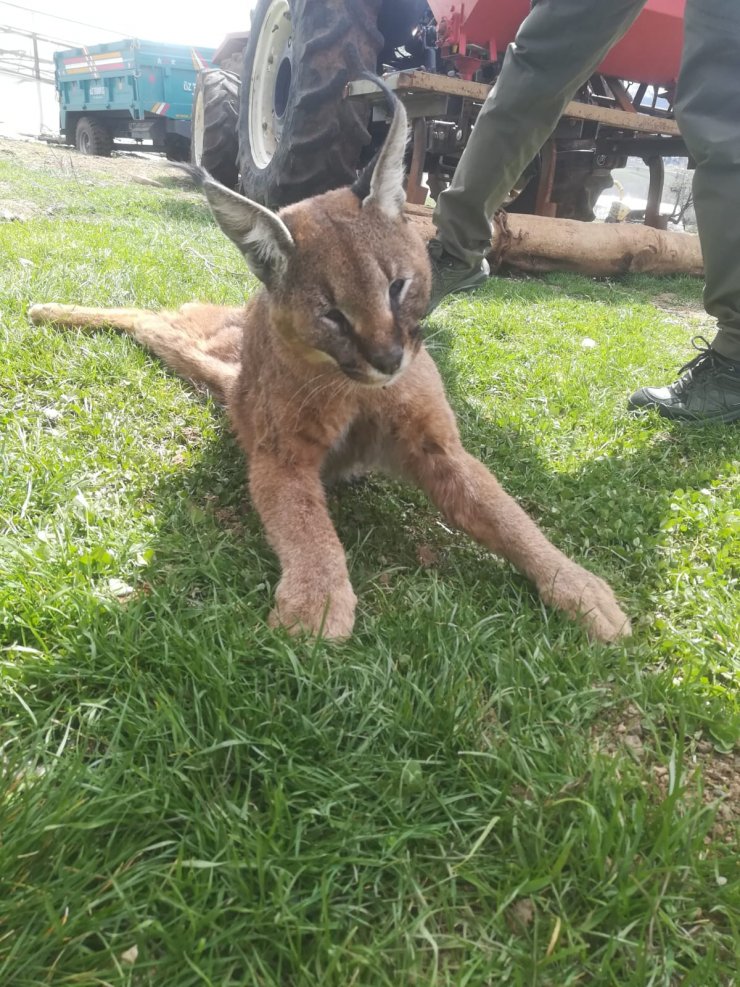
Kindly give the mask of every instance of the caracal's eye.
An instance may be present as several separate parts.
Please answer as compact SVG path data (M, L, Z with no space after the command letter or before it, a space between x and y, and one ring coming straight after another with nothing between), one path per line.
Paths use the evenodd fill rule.
M322 318L343 334L351 334L352 330L350 322L341 310L333 308L323 314Z
M406 280L401 278L393 280L389 286L389 296L392 301L397 301L401 296L406 285Z

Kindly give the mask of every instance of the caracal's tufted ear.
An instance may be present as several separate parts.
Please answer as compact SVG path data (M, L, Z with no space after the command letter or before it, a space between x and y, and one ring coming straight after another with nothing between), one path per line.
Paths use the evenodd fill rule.
M364 207L374 205L391 218L397 218L402 215L406 197L404 187L404 165L408 134L407 114L402 103L382 80L375 76L366 74L384 93L391 107L393 115L389 131L382 147L377 155L366 168L352 187L353 192L360 198Z
M214 217L224 233L232 240L243 254L250 269L268 287L275 286L284 276L290 258L295 249L295 242L285 223L274 213L265 207L234 192L223 186L202 169L187 168L189 172L203 189Z

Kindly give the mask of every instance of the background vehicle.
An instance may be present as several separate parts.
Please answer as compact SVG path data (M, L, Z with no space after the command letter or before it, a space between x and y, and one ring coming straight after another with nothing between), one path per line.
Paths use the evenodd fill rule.
M132 138L137 141L152 140L151 150L164 151L170 160L188 160L190 154L191 114L197 73L208 66L213 55L213 49L196 49L179 45L167 45L134 39L127 39L117 42L54 52L55 80L60 102L60 130L67 143L75 145L81 153L109 156L117 138Z
M223 65L209 74L194 144L195 160L212 170L228 163L231 183L238 181L245 194L274 207L351 181L357 167L371 157L383 137L386 111L372 85L358 80L363 70L397 73L388 80L406 104L414 126L414 146L410 163L409 200L425 201L422 176L428 175L430 193L435 197L452 175L489 87L497 77L505 50L529 8L529 0L469 0L464 5L446 0L259 0L253 14L250 35L231 36L229 73ZM643 158L651 169L646 221L658 226L664 156L687 155L671 112L679 64L684 0L649 0L644 12L570 104L554 135L512 192L508 210L590 220L598 194L612 184L611 170L623 166L629 154ZM237 72L235 54L242 42L241 71ZM230 122L230 140L225 139L227 117Z

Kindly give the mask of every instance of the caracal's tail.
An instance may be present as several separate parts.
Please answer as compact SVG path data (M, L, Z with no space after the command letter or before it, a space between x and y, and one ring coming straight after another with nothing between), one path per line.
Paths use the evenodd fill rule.
M136 309L109 309L56 304L33 304L28 313L34 324L51 323L78 328L110 327L129 334L159 357L181 376L204 384L222 400L227 401L238 375L241 357L242 309L195 304L186 305L177 311L150 312Z

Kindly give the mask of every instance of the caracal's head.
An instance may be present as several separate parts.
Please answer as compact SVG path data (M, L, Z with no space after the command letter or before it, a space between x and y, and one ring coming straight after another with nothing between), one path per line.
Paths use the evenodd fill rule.
M393 121L382 149L352 188L339 189L285 208L279 215L222 187L207 176L201 179L213 213L222 230L240 248L249 266L268 289L273 327L301 360L332 364L353 380L368 386L384 386L398 378L420 347L419 322L427 311L431 277L425 242L404 214L405 194L403 184L407 124L404 106L386 90L394 105Z

